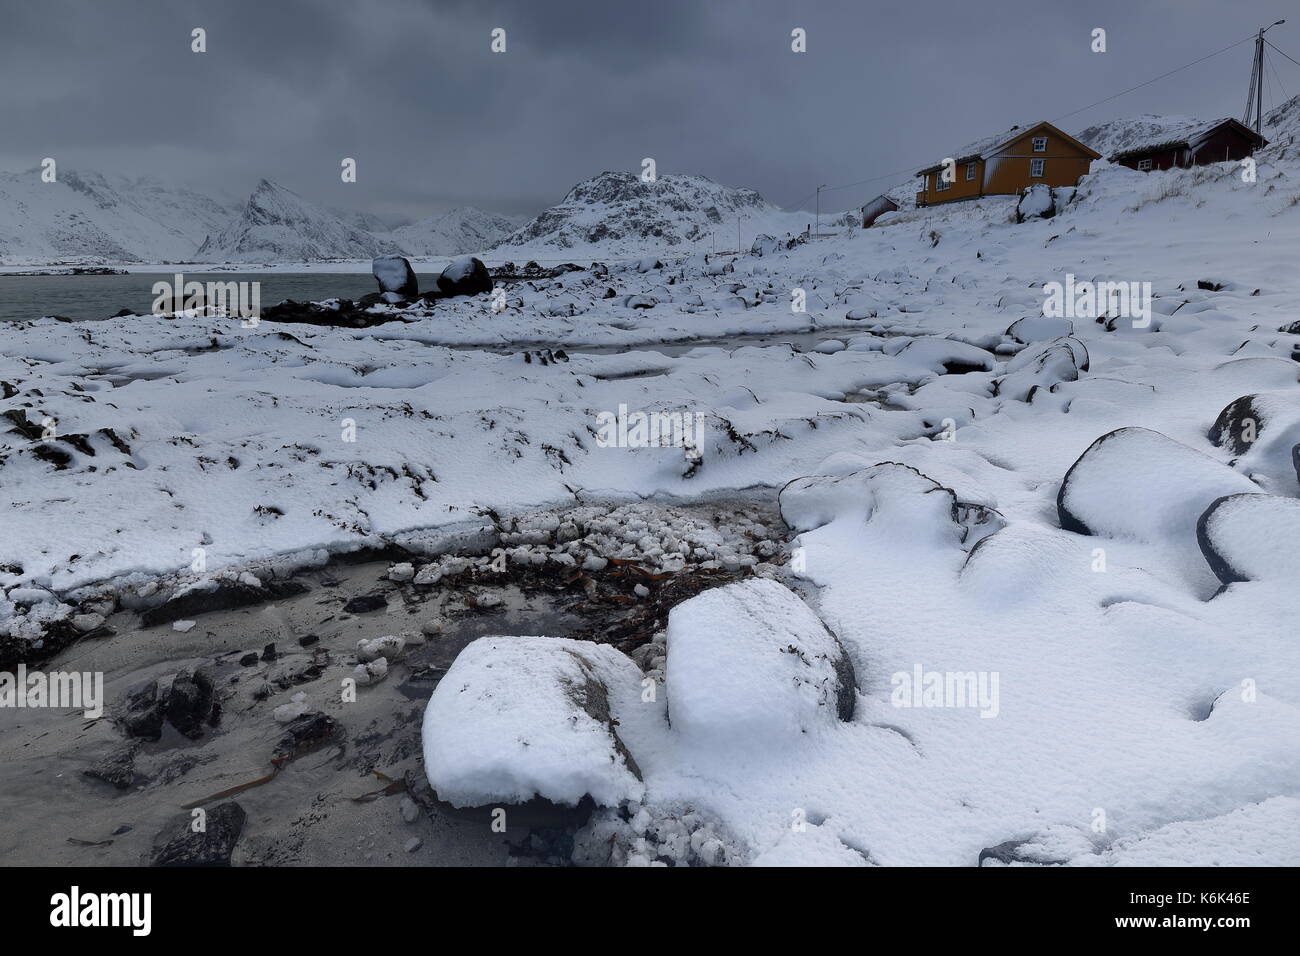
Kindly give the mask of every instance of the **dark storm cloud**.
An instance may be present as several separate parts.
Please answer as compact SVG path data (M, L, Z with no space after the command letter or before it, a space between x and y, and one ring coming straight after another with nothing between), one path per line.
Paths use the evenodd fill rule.
M510 212L531 212L558 200L573 183L604 169L638 170L642 157L655 157L660 172L696 172L729 184L751 186L782 205L802 203L818 183L842 184L912 168L1013 123L1055 118L1224 46L1287 13L1278 2L956 2L888 4L817 2L559 2L221 0L22 3L4 0L0 57L0 168L23 170L52 155L66 167L152 175L240 197L265 175L321 203L411 219L462 202ZM1245 44L1166 80L1060 122L1070 132L1108 118L1146 112L1237 115L1243 104L1251 46ZM854 205L906 175L827 193L828 209ZM1271 35L1284 50L1300 52L1300 15ZM358 159L359 181L345 186L338 176L342 157ZM1300 69L1280 61L1279 80L1300 92ZM1109 52L1089 52L1092 28L1107 28ZM492 28L507 29L508 53L489 52ZM208 53L190 52L190 30L207 29ZM790 30L807 29L808 53L791 53Z

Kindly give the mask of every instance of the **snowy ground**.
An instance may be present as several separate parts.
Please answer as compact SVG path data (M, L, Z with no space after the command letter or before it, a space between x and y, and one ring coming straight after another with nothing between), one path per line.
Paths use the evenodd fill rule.
M1296 499L1297 335L1278 331L1296 320L1300 178L1261 162L1258 183L1242 183L1235 165L1149 175L1104 166L1054 219L1014 222L1014 200L989 200L896 216L893 224L754 256L617 264L509 286L501 313L488 296L440 302L363 331L191 317L19 323L0 342L1 409L15 427L0 436L0 481L8 492L0 553L0 628L32 657L50 628L96 602L146 608L174 590L249 568L282 575L360 546L399 544L420 555L482 543L508 514L614 500L695 501L750 491L778 504L787 527L782 553L759 572L797 586L851 661L856 696L851 719L805 717L770 659L672 723L674 693L698 697L701 678L672 647L700 647L690 628L723 631L728 619L686 609L637 661L535 662L539 682L601 681L621 748L605 801L631 800L626 824L611 810L597 814L587 846L615 847L614 861L973 865L987 847L1014 861L1094 863L1300 863L1300 660L1287 584L1259 568L1295 565L1295 538L1265 544L1251 528L1295 526L1230 508L1198 539L1197 520L1220 496L1251 492ZM1152 283L1152 322L1093 321L1011 324L1043 315L1044 283L1086 279ZM703 415L700 453L679 447L602 447L598 424L621 408ZM517 721L563 720L564 697L483 720L477 756L507 762L484 769L481 802L506 799ZM899 679L916 671L977 673L998 696L984 706L900 706ZM632 535L622 556L656 573L677 571L694 556L670 522L653 535ZM1258 434L1245 451L1206 437L1226 405L1260 392ZM833 655L793 610L775 618L801 647L816 647L824 679ZM1205 549L1220 547L1254 579L1224 585ZM457 760L453 803L473 802L472 766ZM756 695L789 718L741 719ZM735 623L740 655L772 648ZM466 686L495 660L486 652L464 660ZM571 796L540 764L535 792ZM1057 503L1067 471L1103 434L1133 428L1089 451ZM735 731L796 722L795 737ZM794 290L806 293L807 312L791 311ZM639 673L658 688L647 702ZM735 554L702 555L725 567Z

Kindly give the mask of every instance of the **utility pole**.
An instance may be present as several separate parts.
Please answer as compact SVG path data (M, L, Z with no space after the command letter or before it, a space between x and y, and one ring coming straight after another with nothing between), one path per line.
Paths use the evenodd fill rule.
M1274 26L1285 24L1286 20L1282 19L1259 30L1255 39L1255 50L1245 109L1242 120L1243 125L1250 126L1252 109L1254 113L1254 130L1262 135L1262 103L1264 79L1264 33Z
M814 237L819 233L820 229L819 223L820 215L820 193L822 189L826 188L825 184L816 186L816 210L815 217L816 227L814 231Z

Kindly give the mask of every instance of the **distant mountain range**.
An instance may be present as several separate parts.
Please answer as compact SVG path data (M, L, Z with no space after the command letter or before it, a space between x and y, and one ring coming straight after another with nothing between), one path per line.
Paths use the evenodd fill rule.
M151 179L111 178L95 173L60 170L56 183L42 183L40 168L18 173L0 173L0 262L46 262L74 258L94 258L109 261L164 261L188 258L209 234L218 230L237 213L233 206L191 190L168 186Z
M573 187L560 203L527 223L467 206L391 230L371 215L319 206L278 184L263 178L243 205L227 204L187 189L170 187L152 180L134 180L62 170L56 183L43 183L38 169L18 174L0 174L0 263L17 264L86 260L101 262L296 262L365 258L396 253L414 256L446 256L491 250L507 258L554 251L562 254L636 252L667 247L728 249L750 244L757 234L801 233L811 219L809 213L782 211L751 189L727 187L700 176L666 175L647 183L634 173L604 172ZM822 217L823 229L848 224L852 214Z

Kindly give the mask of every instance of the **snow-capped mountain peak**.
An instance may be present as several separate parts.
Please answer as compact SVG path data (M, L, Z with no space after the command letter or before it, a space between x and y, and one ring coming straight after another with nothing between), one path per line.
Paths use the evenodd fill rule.
M240 261L258 260L293 262L320 259L373 257L399 251L391 242L347 223L337 215L311 203L296 193L268 179L261 179L239 216L201 246L196 254L200 258Z
M536 246L570 249L598 246L614 252L652 246L685 246L710 239L711 233L723 236L718 248L734 242L738 220L743 235L802 231L810 217L804 212L788 213L769 203L753 189L723 186L703 176L667 174L647 183L634 173L606 171L574 186L559 204L552 207L502 242L502 253L509 253L509 247Z

